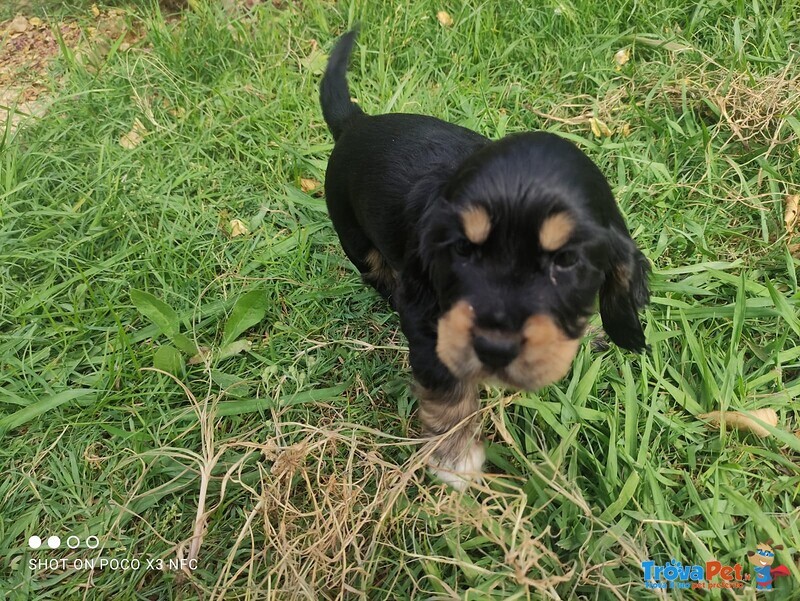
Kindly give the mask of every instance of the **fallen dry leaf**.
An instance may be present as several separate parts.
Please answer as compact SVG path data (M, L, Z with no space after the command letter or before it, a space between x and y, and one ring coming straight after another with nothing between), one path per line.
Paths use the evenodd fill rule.
M210 358L212 353L210 347L205 346L198 347L198 353L188 360L188 365L195 365L204 363L209 358Z
M21 15L17 15L9 24L7 29L8 33L23 33L28 30L29 26L29 22L27 18Z
M249 229L246 224L242 221L238 219L231 219L229 226L230 234L231 238L233 238L249 234Z
M135 119L132 127L130 131L122 135L119 142L122 147L129 150L135 148L143 141L144 137L147 133L146 129L139 119Z
M306 193L314 191L320 187L320 182L314 179L310 178L300 178L300 184L301 190Z
M442 10L437 12L437 19L441 25L445 27L449 27L453 25L453 20L450 14L446 11Z
M318 75L323 73L328 60L328 55L317 49L310 51L309 55L299 61L301 66L313 73Z
M614 58L615 63L620 67L626 64L630 59L630 48L622 48L615 53Z
M794 194L796 195L787 195L785 198L785 210L784 217L786 232L790 237L794 232L794 227L795 227L798 215L798 205L800 202L800 195Z
M595 118L592 118L590 124L592 133L597 137L610 137L613 133L605 123L599 119Z
M760 437L766 437L770 435L769 431L753 419L753 417L776 428L778 421L777 413L773 409L767 408L763 408L757 410L745 412L735 411L716 411L699 415L697 417L710 423L715 426L719 426L721 421L725 421L726 425L734 428L751 432Z

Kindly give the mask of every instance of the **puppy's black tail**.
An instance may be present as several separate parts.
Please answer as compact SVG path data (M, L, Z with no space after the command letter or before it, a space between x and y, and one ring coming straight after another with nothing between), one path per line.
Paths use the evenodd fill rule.
M330 56L320 87L320 100L324 118L334 138L338 139L343 131L346 124L351 118L364 112L351 100L346 78L346 74L349 58L358 33L357 27L340 37Z

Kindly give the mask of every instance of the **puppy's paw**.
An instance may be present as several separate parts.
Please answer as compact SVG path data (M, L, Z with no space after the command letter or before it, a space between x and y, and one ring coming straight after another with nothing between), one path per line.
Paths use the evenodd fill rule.
M446 484L457 490L465 490L470 482L480 482L482 474L482 469L485 459L485 452L482 442L475 440L455 456L440 455L435 453L429 460L429 468L435 477Z

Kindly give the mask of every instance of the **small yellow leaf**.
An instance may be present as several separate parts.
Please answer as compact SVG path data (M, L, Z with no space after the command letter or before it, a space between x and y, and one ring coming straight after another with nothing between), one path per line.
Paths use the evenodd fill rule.
M302 191L307 193L315 190L321 186L320 182L314 179L310 178L300 178L300 186Z
M232 219L229 224L230 234L231 238L249 234L249 229L246 224L242 221L238 219Z
M437 12L437 19L441 25L445 27L449 27L453 25L453 20L451 16L448 12L442 10Z
M763 408L757 410L745 412L735 411L716 411L698 415L699 419L704 420L715 426L719 426L723 420L728 426L738 429L748 431L760 437L766 437L770 435L770 432L752 418L755 418L776 428L778 421L777 413L773 409L767 408Z
M122 135L119 142L122 147L129 150L138 146L147 134L147 130L138 118L136 118L130 131Z
M168 113L176 118L181 119L185 117L186 113L186 109L181 106L176 107L168 109Z
M796 195L787 195L785 198L785 212L784 214L785 226L787 234L792 235L797 221L798 213L798 205L800 202L800 195L794 194Z
M590 122L591 130L593 134L597 137L610 137L612 134L612 132L604 122L596 118L592 118Z
M614 58L615 63L620 67L626 64L630 59L630 48L622 48L615 53Z

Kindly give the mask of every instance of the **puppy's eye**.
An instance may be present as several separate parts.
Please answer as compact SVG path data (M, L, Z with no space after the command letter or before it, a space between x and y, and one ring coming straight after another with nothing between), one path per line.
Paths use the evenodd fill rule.
M553 261L554 265L558 268L564 270L570 269L576 265L578 261L578 256L576 252L571 250L566 250L561 252L560 252L554 256Z
M455 243L454 248L454 252L458 255L462 257L467 257L471 256L476 252L477 246L465 239L460 239Z

